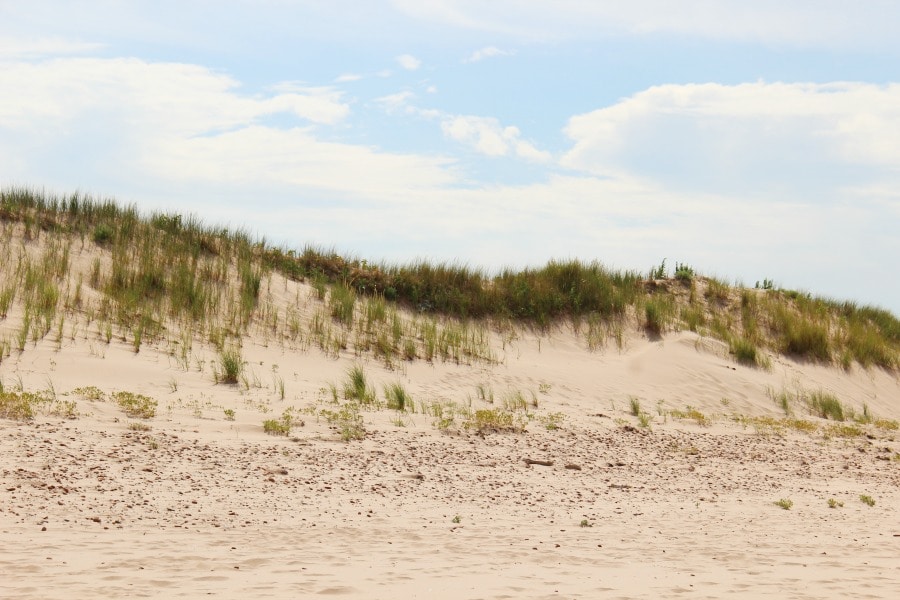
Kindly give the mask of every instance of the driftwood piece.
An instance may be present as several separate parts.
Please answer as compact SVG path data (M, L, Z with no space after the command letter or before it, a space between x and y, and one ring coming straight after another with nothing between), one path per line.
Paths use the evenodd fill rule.
M532 465L551 466L554 464L553 461L541 460L526 458L525 457L524 462L528 465Z

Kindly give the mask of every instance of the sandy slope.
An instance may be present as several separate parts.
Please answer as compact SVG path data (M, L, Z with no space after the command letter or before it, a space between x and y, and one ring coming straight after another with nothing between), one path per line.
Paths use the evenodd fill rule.
M766 389L825 389L859 412L865 403L876 417L900 419L900 381L881 370L840 370L775 358L769 371L736 365L719 344L689 333L670 333L658 342L637 336L594 353L567 327L542 336L525 332L493 340L498 364L404 363L392 370L367 357L328 358L317 350L282 347L258 335L243 340L250 387L215 385L212 374L213 352L198 347L188 369L164 349L146 346L136 355L126 343L103 344L86 333L57 344L46 340L2 361L0 375L7 390L53 388L60 398L77 400L76 419L42 415L29 424L0 419L0 598L180 597L289 598L319 595L371 598L594 598L672 597L889 598L900 588L900 433L868 425L869 437L823 436L825 423L795 405L796 414L821 426L812 434L736 422L734 417L783 416ZM365 411L366 440L343 443L316 412L329 407L327 385L340 382L351 364L362 364L376 386L400 380L419 403L440 402L487 408L477 395L478 386L496 392L495 407L511 389L538 398L525 434L438 431L430 414L407 414L400 428L392 411ZM146 394L160 401L157 415L142 432L112 402L94 402L65 393L87 385ZM293 406L306 422L287 438L264 435L260 423ZM637 397L654 422L645 430L629 412L629 396ZM706 428L668 411L700 409L712 422ZM782 497L793 500L791 511L773 505ZM863 493L876 499L872 508L858 500ZM843 508L828 508L829 497L844 502ZM551 418L561 424L555 431L543 427Z

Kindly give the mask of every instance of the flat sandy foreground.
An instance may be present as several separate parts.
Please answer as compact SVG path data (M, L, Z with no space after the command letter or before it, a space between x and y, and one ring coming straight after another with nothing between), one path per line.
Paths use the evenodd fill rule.
M0 421L0 598L202 597L265 598L332 596L355 598L675 598L767 597L788 598L897 598L900 580L900 432L865 424L866 436L844 436L797 404L794 415L816 425L815 433L767 425L756 417L785 415L766 390L826 389L859 414L865 405L874 418L900 419L900 384L895 373L855 368L850 372L775 358L769 371L738 365L716 344L689 333L672 333L655 342L635 336L619 351L613 344L593 353L569 330L542 336L525 334L501 344L497 364L403 363L391 370L369 357L328 358L315 349L296 351L247 338L242 349L250 382L245 386L216 384L201 358L186 368L160 349L78 339L37 344L2 361L0 375L7 390L52 388L60 399L77 401L76 419L40 414L33 422ZM364 410L365 440L342 442L320 413L329 407L328 384L340 386L349 366L362 364L380 395L383 384L401 381L421 408L431 401L489 408L478 389L496 392L495 406L513 389L526 395L531 416L525 433L476 433L463 427L437 428L433 414ZM145 421L128 418L112 401L90 401L70 392L83 385L145 394L158 400L157 416ZM264 434L261 421L281 414L293 406L305 423L285 438ZM630 397L638 398L651 423L644 428L630 412ZM687 406L701 411L708 423L691 418ZM782 499L793 503L788 511L774 504Z

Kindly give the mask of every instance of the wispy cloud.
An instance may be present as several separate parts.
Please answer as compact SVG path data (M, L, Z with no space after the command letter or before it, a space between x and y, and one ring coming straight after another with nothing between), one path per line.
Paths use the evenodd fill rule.
M522 138L521 132L517 127L509 125L503 126L497 118L468 115L458 115L435 109L423 109L411 103L416 95L408 90L381 97L375 100L391 113L401 113L438 121L445 137L468 147L485 156L495 157L514 156L531 162L548 163L553 159L550 153L539 149L531 142Z
M375 98L375 102L381 105L387 112L394 113L400 111L412 113L416 110L408 103L416 95L412 92L408 90Z
M882 86L862 83L794 84L760 82L733 86L717 84L667 85L650 88L612 106L571 118L565 131L575 144L562 160L562 165L594 174L610 175L620 172L638 173L675 188L714 191L718 193L756 192L796 198L885 179L900 182L900 84Z
M414 71L421 67L422 61L419 59L409 54L404 54L397 57L396 58L397 63L405 70Z
M482 154L494 157L513 155L533 162L549 162L551 158L550 154L539 150L531 143L522 139L520 130L514 126L502 126L497 119L465 115L446 116L442 119L441 128L444 134L451 139L466 144Z
M80 54L89 54L102 49L106 46L100 43L86 42L56 37L21 38L0 36L0 58L17 59L25 59L52 56Z
M743 0L685 0L676 3L665 0L633 0L629 2L588 2L581 0L560 0L552 3L515 0L495 0L491 2L474 2L470 0L393 0L393 5L407 15L431 22L523 40L595 39L614 33L640 36L656 33L673 33L707 38L824 47L852 47L900 49L895 24L900 21L900 5L893 2L862 2L850 11L842 0L819 0L813 9L805 0L768 1L749 3Z
M494 46L488 46L475 51L466 58L463 62L468 63L472 63L479 62L485 59L501 56L511 56L515 54L514 52L500 49Z
M363 79L362 75L354 73L345 73L335 78L334 81L336 83L344 83L358 81Z

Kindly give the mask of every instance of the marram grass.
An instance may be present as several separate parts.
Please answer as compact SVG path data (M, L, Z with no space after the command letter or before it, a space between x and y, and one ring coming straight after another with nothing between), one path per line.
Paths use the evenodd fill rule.
M265 324L270 331L290 330L295 339L303 334L296 316L282 314L265 299L272 272L313 283L327 307L302 343L316 345L335 355L357 341L357 351L373 351L390 365L399 359L492 360L481 331L436 327L437 319L529 326L545 329L563 321L589 324L589 348L601 347L598 331L621 338L623 324L654 336L685 328L726 341L739 362L765 366L767 352L836 365L900 369L900 320L886 310L776 289L744 289L698 274L692 267L676 270L677 279L649 279L645 273L612 270L597 262L551 261L544 266L489 274L467 265L421 261L404 264L376 264L309 246L299 250L275 247L244 232L204 225L199 219L175 214L143 214L135 207L77 194L59 196L20 187L0 189L0 319L20 305L24 316L19 329L4 343L17 351L65 329L67 312L85 311L105 343L120 338L138 352L142 344L159 342L173 328L190 330L222 347L228 339L236 340L254 324ZM88 272L72 274L71 251L91 245L99 254ZM428 319L407 327L391 316L398 305ZM27 243L40 241L42 253L24 252L10 241L18 235ZM360 300L373 300L386 305L370 305Z

